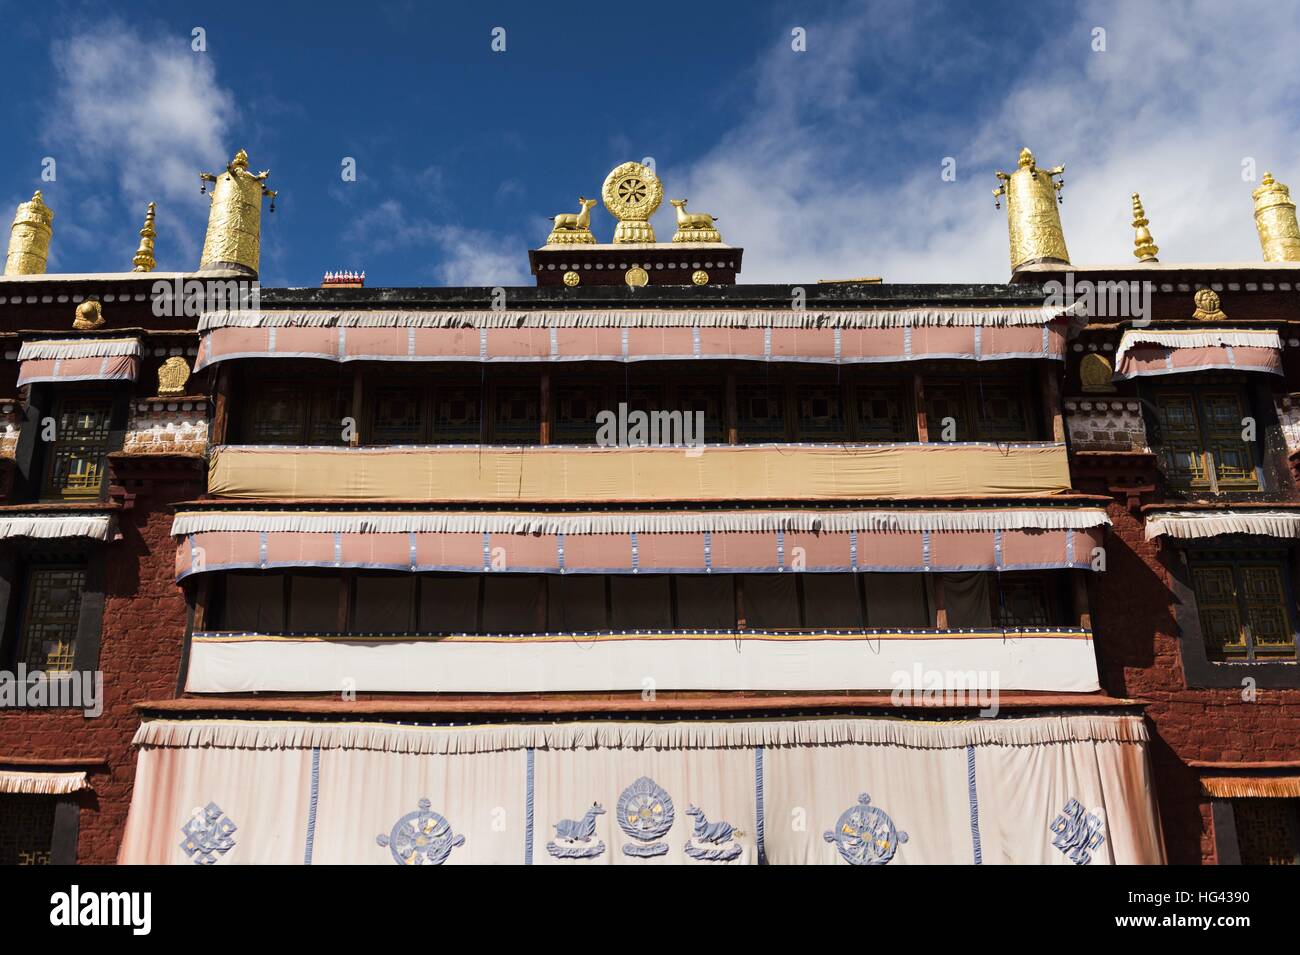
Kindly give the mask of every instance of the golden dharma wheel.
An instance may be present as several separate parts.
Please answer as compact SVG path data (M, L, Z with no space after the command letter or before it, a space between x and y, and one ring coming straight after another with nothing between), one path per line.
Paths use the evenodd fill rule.
M572 287L577 286L580 282L580 276L578 272L572 270L568 270L563 275L563 281L566 286Z
M644 269L638 266L633 266L626 271L625 276L625 282L628 286L635 287L647 286L649 279L648 272Z
M691 277L693 284L700 286L708 284L709 278L707 271L701 270L696 270Z

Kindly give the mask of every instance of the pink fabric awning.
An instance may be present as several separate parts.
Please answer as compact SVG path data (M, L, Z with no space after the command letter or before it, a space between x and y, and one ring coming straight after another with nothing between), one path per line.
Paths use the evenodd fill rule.
M660 514L561 515L546 516L341 513L310 514L221 511L179 513L172 532L178 539L176 578L202 572L233 569L344 568L418 572L601 574L654 573L895 572L1089 568L1109 522L1100 508L1008 508L975 510L799 512L719 512L684 515Z
M1132 329L1124 332L1116 356L1115 378L1120 379L1219 370L1281 374L1281 341L1276 331L1251 329L1199 329L1151 331Z
M770 309L745 312L653 312L630 310L590 315L576 311L525 313L301 313L297 312L223 313L203 317L196 369L228 359L282 357L330 360L520 362L605 360L620 361L714 359L799 361L844 364L932 359L1063 359L1068 317L1046 309L961 310L818 313L802 317L797 311L774 312Z
M39 382L107 381L121 380L134 381L138 376L141 348L138 339L83 339L47 340L26 342L21 346L18 357L20 365L18 387Z

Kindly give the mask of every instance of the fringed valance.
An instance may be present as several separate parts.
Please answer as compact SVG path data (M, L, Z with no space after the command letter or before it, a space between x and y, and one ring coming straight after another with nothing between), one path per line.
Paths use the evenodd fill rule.
M1115 379L1121 379L1215 370L1254 371L1281 374L1281 342L1277 331L1262 329L1217 329L1164 330L1131 329L1124 332L1115 357Z
M422 513L238 511L206 510L178 512L171 533L178 537L210 531L285 533L497 533L520 534L669 534L715 532L761 533L788 532L860 533L1084 529L1108 525L1112 522L1101 507L1003 508L906 510L892 509L825 511L788 511L634 512L563 514Z
M64 795L89 788L84 771L70 772L46 772L19 770L0 770L0 794Z
M1149 737L1140 716L1075 715L941 722L881 718L847 719L842 718L732 722L698 721L671 723L585 723L462 727L418 727L376 723L328 723L221 720L145 720L134 737L134 746L185 748L369 750L426 755L478 753L526 749L576 750L782 747L853 743L903 746L922 749L950 749L984 745L1025 746L1082 741L1143 744Z
M1163 536L1179 539L1198 539L1233 534L1253 535L1292 539L1300 537L1300 513L1293 511L1229 511L1191 511L1162 513L1149 516L1146 521L1145 539L1150 540Z
M87 538L103 541L110 539L113 523L112 515L0 515L0 539L17 538L49 539L54 538Z
M65 382L95 380L135 380L138 374L141 351L139 339L87 339L43 340L23 343L19 351L19 371L18 386L44 382Z
M1267 776L1219 775L1217 776L1203 776L1200 781L1202 792L1206 795L1216 798L1263 798L1300 799L1300 775L1282 776Z
M535 310L232 310L205 312L200 318L197 328L201 333L221 328L314 327L357 328L618 328L622 327L811 328L890 328L934 326L1040 326L1078 313L1080 305L1064 307L1041 306L1031 307L881 309L825 310L821 309L615 309L593 310L565 309Z

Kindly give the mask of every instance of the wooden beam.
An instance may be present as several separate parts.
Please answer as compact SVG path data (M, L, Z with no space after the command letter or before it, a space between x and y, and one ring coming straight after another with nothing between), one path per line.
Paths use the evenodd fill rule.
M734 370L727 370L725 381L725 417L726 439L729 445L739 445L738 418L737 378Z
M933 584L933 593L935 604L935 625L937 629L947 629L949 625L945 597L943 578L942 574L932 576Z
M229 427L229 399L231 388L231 370L228 362L223 362L218 365L214 383L213 412L209 444L213 446L227 443Z
M364 411L364 376L362 368L358 365L353 367L353 384L351 410L351 416L353 420L353 432L349 443L353 448L361 445L361 428Z
M743 575L737 574L733 576L734 583L736 622L737 629L742 630L747 629L747 622L745 614L744 597Z
M1078 627L1091 630L1092 626L1088 590L1088 575L1090 571L1073 568L1070 572L1074 614Z
M539 407L540 427L539 444L548 445L552 442L553 424L552 390L551 383L551 368L544 367L541 371L540 382L540 403Z
M1041 362L1042 368L1041 373L1044 426L1052 441L1063 444L1066 438L1058 372L1053 361Z
M912 374L917 436L918 441L924 443L930 441L929 437L923 380L919 370L914 369Z

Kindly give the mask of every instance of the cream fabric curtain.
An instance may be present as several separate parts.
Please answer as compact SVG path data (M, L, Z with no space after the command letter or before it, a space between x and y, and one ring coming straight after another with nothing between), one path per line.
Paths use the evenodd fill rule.
M934 723L883 718L655 723L573 723L444 728L365 724L152 721L141 726L135 791L119 860L125 863L569 864L690 864L1159 863L1165 861L1147 765L1145 728L1139 716L1078 715Z

